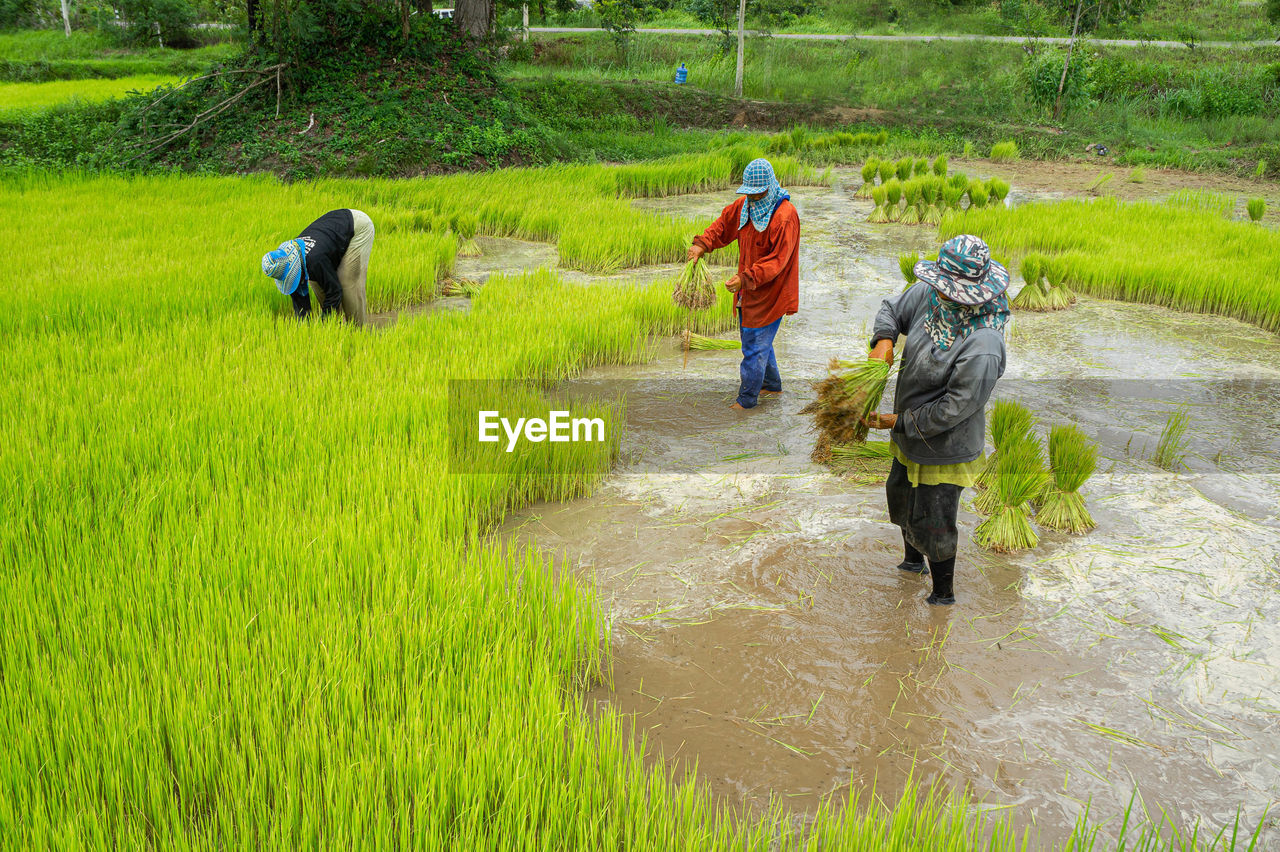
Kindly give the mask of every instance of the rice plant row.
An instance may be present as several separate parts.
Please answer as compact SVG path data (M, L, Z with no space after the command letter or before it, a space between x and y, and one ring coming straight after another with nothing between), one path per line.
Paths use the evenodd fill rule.
M1103 298L1160 305L1179 311L1220 314L1248 322L1272 332L1280 332L1280 235L1271 230L1229 220L1200 206L1148 202L1128 203L1109 198L1028 204L996 212L978 209L948 212L939 228L941 240L966 232L983 237L994 249L1020 258L1033 253L1050 257L1062 270L1062 282L1072 290Z
M870 197L875 205L868 217L868 222L938 225L947 210L962 208L966 201L970 207L1002 206L1011 186L996 176L985 182L971 179L957 172L948 176L946 158L940 155L931 163L925 159L905 158L894 163L869 159L862 168L863 183L855 193L856 197ZM875 184L878 175L882 183Z

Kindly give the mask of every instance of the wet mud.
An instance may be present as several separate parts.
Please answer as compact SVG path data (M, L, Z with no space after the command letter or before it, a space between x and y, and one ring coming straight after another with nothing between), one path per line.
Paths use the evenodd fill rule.
M852 198L847 174L839 188L792 191L802 219L801 311L785 320L776 344L786 392L746 414L729 410L738 386L736 351L680 352L673 341L646 366L595 370L574 381L584 389L624 388L629 405L622 464L590 499L534 506L512 516L497 535L559 555L596 589L610 625L611 676L586 696L591 708L633 714L651 759L697 769L698 777L732 806L762 807L780 799L801 816L853 786L892 801L910 779L965 788L1046 843L1065 837L1088 806L1094 820L1116 816L1132 803L1136 817L1216 830L1239 817L1250 829L1280 794L1280 422L1280 338L1234 321L1083 298L1070 312L1018 316L1009 340L1009 367L996 392L1032 407L1042 423L1077 422L1100 442L1103 460L1084 492L1099 528L1084 537L1045 533L1036 551L1008 556L982 552L970 540L978 518L964 500L954 608L926 606L928 579L897 571L901 536L887 519L882 488L854 484L810 462L809 419L799 414L830 357L860 354L879 301L901 289L897 253L937 249L934 228L866 225L869 203ZM1170 474L1147 461L1167 415L1177 408L1192 414L1187 470ZM636 202L658 212L713 215L728 198L715 194ZM1272 825L1263 844L1280 842L1280 827Z

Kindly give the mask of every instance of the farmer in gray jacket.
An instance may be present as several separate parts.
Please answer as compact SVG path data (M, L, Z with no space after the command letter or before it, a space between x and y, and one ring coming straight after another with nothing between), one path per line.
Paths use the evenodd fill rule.
M976 236L962 235L945 242L936 262L922 261L913 268L919 281L905 292L884 301L875 321L870 356L891 363L897 336L906 335L892 414L871 414L866 421L871 428L890 429L894 461L886 486L890 519L902 529L905 555L899 569L932 576L933 589L927 602L936 605L954 604L953 579L958 536L956 521L961 490L974 485L984 447L986 403L1006 364L1004 330L1010 316L1007 297L1009 274L1003 266L991 260L988 246Z

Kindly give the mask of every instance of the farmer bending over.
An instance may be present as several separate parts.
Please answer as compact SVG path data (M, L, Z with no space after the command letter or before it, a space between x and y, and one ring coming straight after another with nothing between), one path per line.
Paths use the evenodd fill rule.
M276 280L279 290L292 298L296 317L307 318L311 312L309 284L315 284L320 292L322 316L328 318L340 305L347 319L360 326L366 322L366 276L374 235L374 225L366 214L358 210L344 208L328 212L312 223L297 238L284 243L262 257L262 271Z
M742 197L725 207L721 215L702 235L695 237L687 255L690 260L737 241L739 248L738 271L724 286L735 295L734 306L739 319L742 348L741 387L733 409L752 409L761 397L780 395L782 388L773 342L783 316L798 312L798 273L799 217L786 191L782 189L769 162L762 158L752 161L744 171L743 184L736 192Z
M1006 364L1004 330L1010 315L1006 294L1010 276L1004 267L990 259L989 247L977 236L961 235L944 243L937 262L921 261L913 268L920 281L903 293L885 300L875 320L871 356L891 363L897 336L906 335L892 414L872 414L865 419L869 427L890 430L894 460L886 487L890 520L902 529L905 556L898 568L915 573L931 573L933 588L928 604L954 604L953 579L958 536L956 521L961 490L974 484L984 446L986 403Z

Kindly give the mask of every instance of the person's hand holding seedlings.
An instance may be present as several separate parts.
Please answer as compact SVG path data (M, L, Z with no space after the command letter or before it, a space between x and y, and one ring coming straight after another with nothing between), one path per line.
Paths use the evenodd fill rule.
M896 424L898 418L898 414L883 414L874 412L863 418L863 422L870 428L886 430L892 430Z
M888 339L881 339L874 345L867 358L881 360L890 365L892 365L894 358L894 342Z
M691 262L695 261L705 254L705 250L702 246L695 243L689 247L687 255L687 260Z

